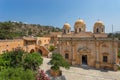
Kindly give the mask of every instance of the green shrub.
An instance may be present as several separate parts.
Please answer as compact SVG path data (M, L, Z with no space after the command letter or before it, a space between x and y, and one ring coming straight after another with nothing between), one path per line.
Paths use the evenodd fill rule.
M63 67L67 69L71 68L70 67L69 63L61 56L63 55L57 54L53 54L52 56L52 60L50 62L53 66L52 65L51 69L56 70L57 70L61 67Z
M7 52L1 55L0 56L0 70L3 69L7 68L11 68L12 67L13 68L22 67L26 70L27 69L35 70L42 64L43 60L40 54L38 53L29 53L22 51L24 50L19 50L18 48L18 50Z
M26 69L37 70L38 67L42 64L43 60L40 54L38 53L29 53L25 55L24 56L23 63L23 67Z
M26 53L22 50L18 49L18 50L8 52L4 52L6 53L0 55L0 67L2 68L5 67L3 68L15 67L13 68L17 67L21 67L22 65L22 58L23 54L24 54Z
M8 52L4 52L6 53L0 55L0 80L35 80L35 73L38 68L43 62L43 60L40 54L38 53L30 53L24 52L24 51L20 49L16 49L16 50Z
M35 80L35 74L32 70L28 70L24 71L23 68L6 68L8 69L4 69L0 71L0 80Z
M120 53L118 53L118 58L120 58Z
M55 50L55 46L52 45L49 47L49 51L54 51Z

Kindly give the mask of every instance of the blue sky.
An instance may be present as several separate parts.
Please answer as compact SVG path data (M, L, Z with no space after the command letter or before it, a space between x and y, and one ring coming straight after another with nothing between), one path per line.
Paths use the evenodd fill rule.
M106 29L106 32L111 32L112 30L112 25L113 23L114 31L120 31L120 0L0 0L0 21L9 21L7 20L16 21L20 21L30 23L32 23L44 25L51 25L62 28L64 23L67 22L71 25L73 31L73 27L76 20L80 18L84 20L86 24L87 28L87 31L91 31L93 30L93 26L94 24L98 19L103 21L105 25Z

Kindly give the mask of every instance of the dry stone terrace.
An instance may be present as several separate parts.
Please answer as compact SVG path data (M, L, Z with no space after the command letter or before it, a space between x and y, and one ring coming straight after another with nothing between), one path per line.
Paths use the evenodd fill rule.
M85 66L81 67L79 66L73 67L73 66L68 70L67 70L63 68L61 68L62 72L63 77L62 75L62 77L55 78L51 77L48 73L48 76L50 76L51 80L120 80L120 71L116 71L104 70L100 69L102 70L98 70L93 68L89 68ZM51 65L49 64L48 64L50 60L51 59L45 58L44 59L43 64L39 67L42 69L44 69L44 71L48 72L48 70L49 70Z

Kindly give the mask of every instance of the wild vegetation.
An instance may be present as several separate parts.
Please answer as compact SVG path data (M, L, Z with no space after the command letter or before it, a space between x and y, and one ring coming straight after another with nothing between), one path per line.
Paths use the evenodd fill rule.
M49 35L50 32L54 32L61 31L61 29L53 26L45 26L38 24L28 24L21 22L16 22L9 21L5 22L0 22L0 39L7 39L20 38L24 36L42 36Z

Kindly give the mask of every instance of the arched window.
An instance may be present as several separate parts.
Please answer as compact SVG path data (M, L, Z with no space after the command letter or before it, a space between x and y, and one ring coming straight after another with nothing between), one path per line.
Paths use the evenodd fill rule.
M67 53L65 53L65 59L69 59L69 54Z
M99 33L99 29L97 27L96 32Z
M108 61L108 57L107 56L103 56L103 62L107 62Z
M31 49L30 53L36 52L34 50L34 49Z
M81 32L81 28L79 28L79 32Z
M42 57L42 50L40 49L38 49L38 54L39 52Z

